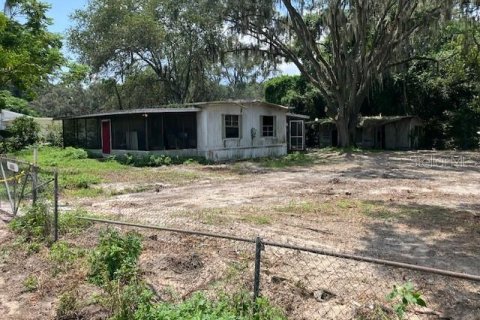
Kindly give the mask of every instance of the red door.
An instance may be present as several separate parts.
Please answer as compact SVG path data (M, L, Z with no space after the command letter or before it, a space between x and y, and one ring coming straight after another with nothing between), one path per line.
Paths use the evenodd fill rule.
M101 131L102 139L102 153L106 154L110 154L111 152L111 125L110 120L103 120L102 123L102 133Z

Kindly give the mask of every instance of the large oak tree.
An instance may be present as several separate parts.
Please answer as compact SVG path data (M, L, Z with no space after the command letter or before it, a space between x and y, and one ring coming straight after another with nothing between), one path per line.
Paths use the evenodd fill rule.
M227 20L233 31L250 37L258 52L264 52L282 57L297 66L303 76L317 88L327 103L326 112L336 123L339 135L340 146L348 146L354 143L355 132L361 105L367 97L373 83L380 80L390 68L399 66L415 59L430 59L426 57L416 55L414 50L408 50L410 42L420 33L423 41L429 41L427 31L455 8L453 1L405 0L259 0L227 0L230 9Z

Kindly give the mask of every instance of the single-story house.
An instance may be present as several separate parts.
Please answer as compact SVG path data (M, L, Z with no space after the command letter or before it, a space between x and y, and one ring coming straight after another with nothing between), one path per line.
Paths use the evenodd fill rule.
M422 120L416 116L372 116L370 117L361 117L358 122L356 134L356 143L357 147L396 150L394 149L402 150L415 149L419 147L420 139L424 125ZM334 122L329 119L321 119L306 123L307 133L307 142L309 146L317 146L322 147L337 146L338 142L338 133Z
M304 124L305 116L292 114L287 107L260 101L214 101L165 106L154 108L115 111L62 118L64 145L84 148L93 153L106 155L132 153L147 154L161 154L171 156L200 156L214 161L286 155L288 149L303 149L305 136ZM290 122L287 127L287 117Z

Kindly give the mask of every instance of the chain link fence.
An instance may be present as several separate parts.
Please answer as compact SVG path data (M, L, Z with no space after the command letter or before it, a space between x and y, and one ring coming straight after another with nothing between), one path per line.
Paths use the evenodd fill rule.
M51 230L51 237L53 240L58 239L58 235L57 230L50 227L58 224L53 220L58 219L58 196L59 192L58 183L58 175L56 171L42 169L38 166L28 162L10 157L0 156L0 210L11 218L24 214L33 206L40 204L46 207L48 219L48 230Z
M176 297L183 299L198 291L202 291L214 296L220 293L250 292L253 297L266 297L272 304L281 308L289 319L398 319L398 309L403 299L410 299L409 295L418 291L426 303L426 307L409 302L404 319L480 319L480 275L471 275L375 258L330 251L322 249L301 247L289 244L222 235L214 233L191 231L92 218L82 218L101 224L105 224L124 229L136 228L142 230L145 240L141 263L147 281L158 295L166 300ZM392 300L386 298L396 286L402 288L409 282L414 286L413 290L407 290ZM90 238L89 243L97 243Z

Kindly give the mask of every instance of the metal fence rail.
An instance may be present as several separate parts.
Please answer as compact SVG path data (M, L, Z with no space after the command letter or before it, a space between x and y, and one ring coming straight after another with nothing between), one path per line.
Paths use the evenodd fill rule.
M480 298L476 292L480 292L480 275L469 274L388 260L332 251L319 248L311 248L263 240L259 237L252 239L212 233L161 227L157 226L94 218L86 217L78 218L97 223L160 231L181 235L211 239L228 240L234 243L252 244L250 248L245 249L254 265L247 269L251 276L243 277L251 282L249 291L253 292L253 297L266 296L276 304L286 308L289 315L293 318L305 318L305 312L313 313L321 319L354 319L358 318L369 319L375 316L377 312L392 313L391 309L384 307L387 303L385 297L395 284L401 284L408 280L414 281L425 294L429 305L439 307L462 294L474 302L471 310L466 310L467 314L460 318L475 319L475 314L480 314ZM435 315L431 309L425 309L409 315L408 319L423 319ZM430 289L433 283L449 290L440 297L437 289Z

